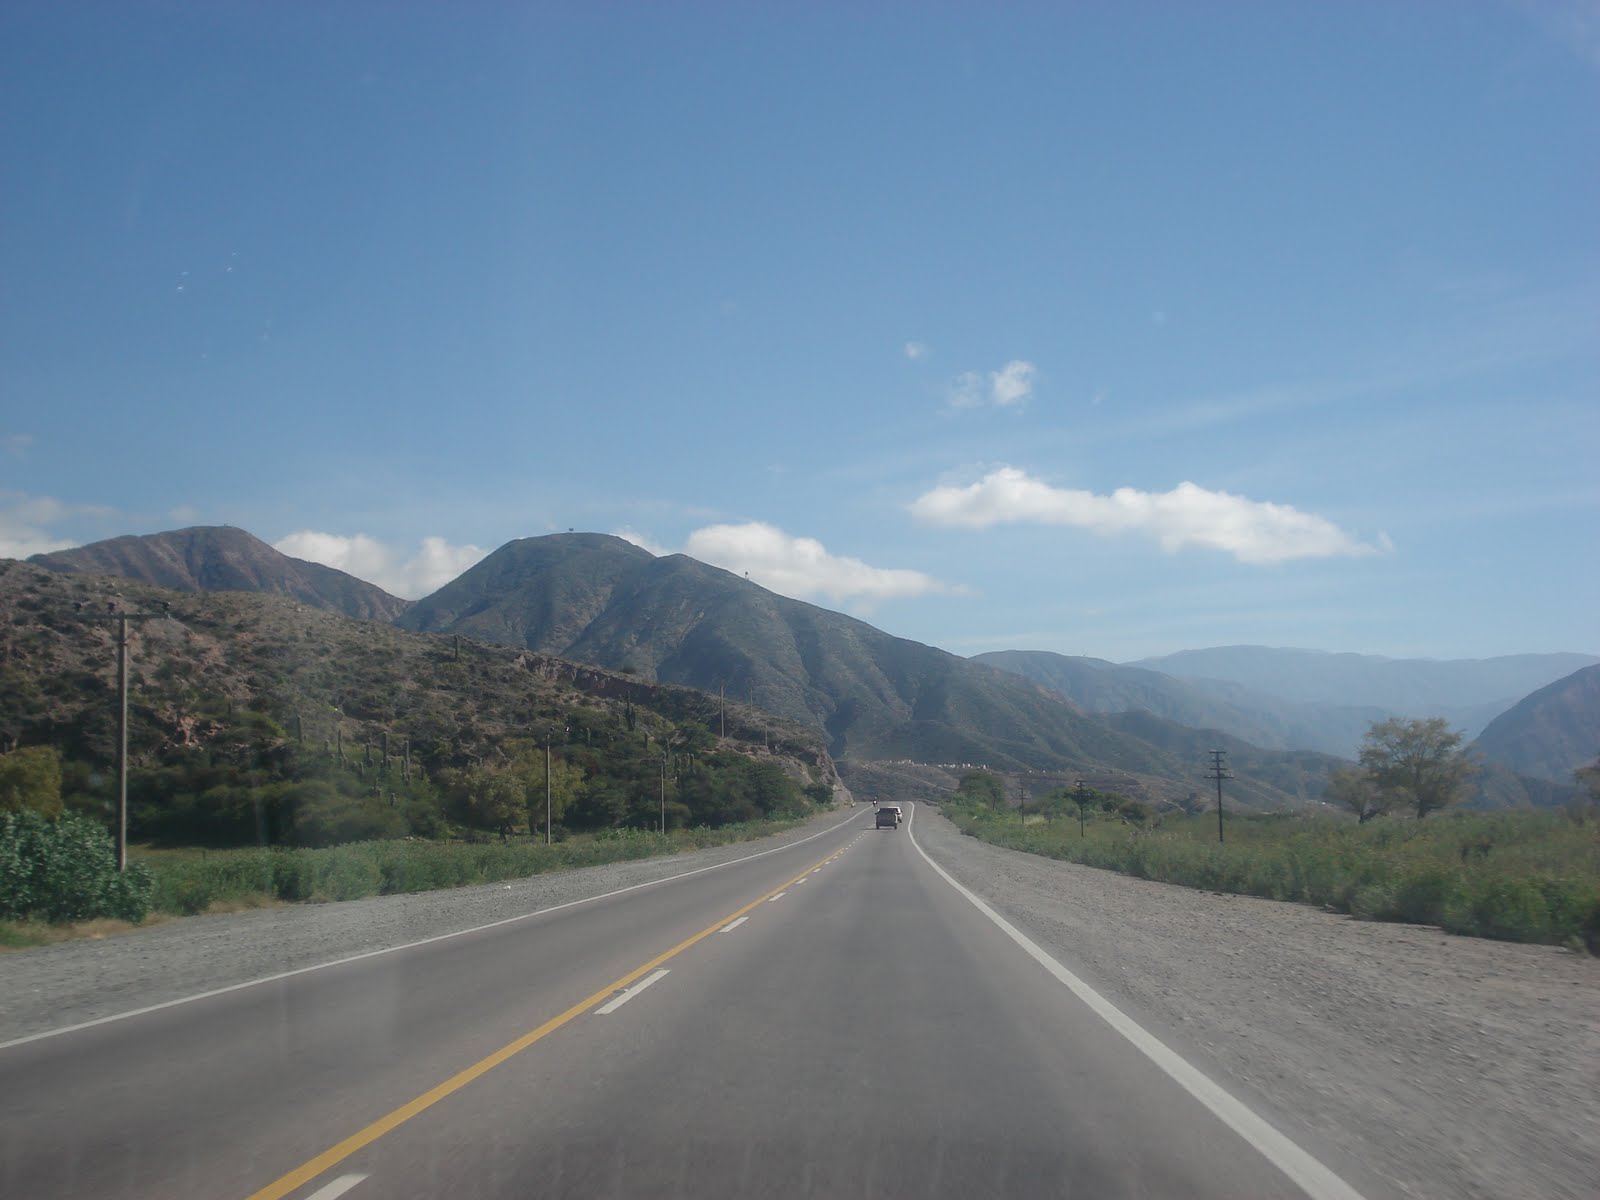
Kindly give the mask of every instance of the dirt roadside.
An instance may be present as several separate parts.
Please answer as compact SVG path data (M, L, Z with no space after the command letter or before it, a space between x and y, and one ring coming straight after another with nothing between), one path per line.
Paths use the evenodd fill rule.
M1265 1115L1291 1137L1314 1135L1391 1182L1401 1195L1444 1198L1593 1197L1600 1179L1600 960L1559 949L1449 936L1434 928L1361 922L1301 905L1197 891L994 847L965 836L927 805L918 805L914 833L932 858L1034 940L1143 1024L1177 1031L1181 1052L1220 1084L1260 1096Z

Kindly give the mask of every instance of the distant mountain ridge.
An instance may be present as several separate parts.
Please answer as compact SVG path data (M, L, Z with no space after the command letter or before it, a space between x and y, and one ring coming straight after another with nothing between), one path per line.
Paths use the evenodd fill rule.
M657 556L617 537L576 533L521 539L506 544L434 594L414 604L337 570L283 555L247 532L230 527L198 527L149 536L118 538L29 560L52 571L117 575L179 590L255 592L286 596L310 607L424 632L451 633L615 671L624 677L726 693L728 709L773 713L821 730L835 759L901 760L1081 775L1146 799L1192 798L1201 750L1221 744L1244 769L1235 792L1249 806L1274 808L1316 798L1334 753L1350 757L1368 722L1388 714L1380 707L1297 700L1227 679L1172 676L1137 664L1019 651L966 658L891 635L848 616L778 595L734 574L681 555ZM1306 688L1308 664L1337 663L1335 676L1386 671L1470 698L1565 665L1600 663L1586 655L1513 656L1489 661L1481 679L1468 678L1479 662L1435 663L1253 647L1223 647L1171 656L1183 669L1253 671L1275 684L1286 674ZM1479 803L1558 804L1571 783L1534 780L1495 762Z
M230 526L197 526L157 534L121 536L72 549L30 556L29 562L57 572L121 576L177 591L194 592L230 591L274 593L287 596L311 606L362 619L393 621L413 603L337 569L285 555L242 529Z
M1600 758L1600 665L1585 667L1530 694L1489 723L1474 744L1484 758L1520 774L1561 783L1572 783L1573 771Z
M1057 692L1088 711L1098 713L1147 712L1186 727L1217 730L1256 747L1283 750L1307 750L1350 758L1369 724L1387 715L1383 709L1364 706L1314 705L1290 702L1226 681L1185 680L1142 667L1121 665L1105 660L1040 651L1000 651L976 655L973 660L1011 671Z
M1298 703L1372 706L1405 716L1444 715L1473 735L1494 717L1531 692L1581 668L1600 663L1600 657L1574 653L1510 655L1478 660L1395 659L1369 655L1259 646L1229 646L1186 651L1133 661L1126 666L1147 668L1209 687L1208 681L1224 681Z

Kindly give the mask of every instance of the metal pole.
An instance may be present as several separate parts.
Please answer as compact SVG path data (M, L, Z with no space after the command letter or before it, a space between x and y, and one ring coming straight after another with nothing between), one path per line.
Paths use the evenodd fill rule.
M545 765L546 787L546 843L548 847L552 841L551 832L551 767L550 736L547 732Z
M662 764L660 798L660 831L664 836L665 830L665 818L664 814L665 794L667 775L667 758L665 753L662 758Z
M115 857L117 872L125 872L127 860L126 838L127 828L128 730L128 688L127 684L128 618L126 614L118 613L118 685L120 701L119 709L118 778L118 800Z

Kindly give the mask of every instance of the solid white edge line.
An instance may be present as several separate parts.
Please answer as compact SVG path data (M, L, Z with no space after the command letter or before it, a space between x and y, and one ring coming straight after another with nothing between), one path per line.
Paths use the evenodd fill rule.
M612 1013L647 988L668 974L669 970L662 967L630 987L613 999L596 1010L593 1015L603 1015Z
M729 933L737 928L748 920L749 916L740 916L723 927L717 932L722 933Z
M354 1187L368 1178L368 1174L346 1174L337 1177L306 1198L306 1200L335 1200Z
M649 881L472 927L294 969L54 1029L39 1032L0 1043L0 1051L106 1024L128 1019L249 988L363 960L407 950L452 938L480 932L716 870L750 861L800 845L838 830L861 814L853 815L819 832L791 842L736 859Z
M940 867L912 837L911 844L935 872L1095 1013L1268 1160L1314 1200L1363 1200L1362 1196L1344 1180L1133 1020L998 914L993 908Z

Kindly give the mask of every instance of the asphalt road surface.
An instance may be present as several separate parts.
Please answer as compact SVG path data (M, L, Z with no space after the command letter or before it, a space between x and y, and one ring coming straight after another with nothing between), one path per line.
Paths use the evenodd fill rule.
M1344 1182L988 916L914 846L914 810L908 826L874 830L871 810L816 838L712 870L506 924L0 1049L0 1194L17 1197L209 1197L376 1200L380 1197L1045 1196L1106 1197L1356 1197Z

